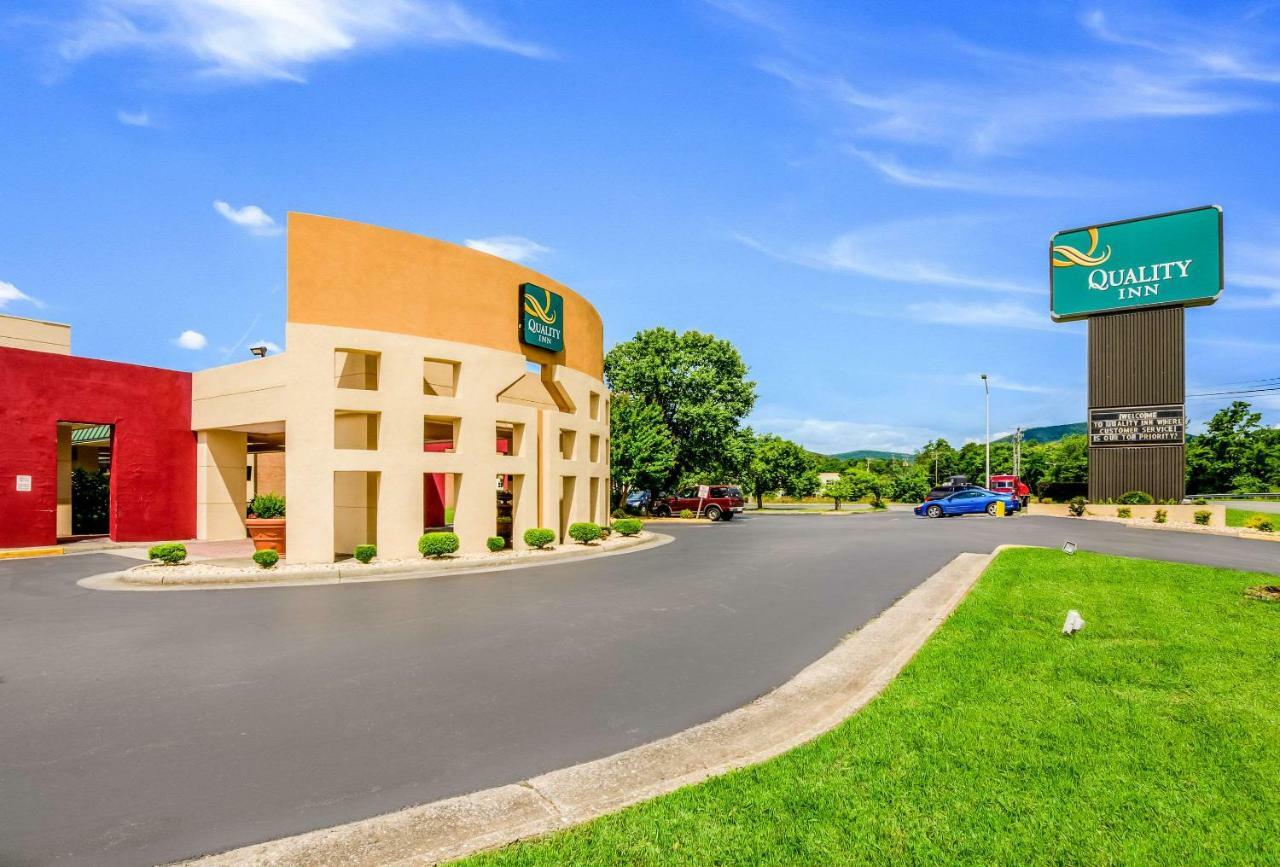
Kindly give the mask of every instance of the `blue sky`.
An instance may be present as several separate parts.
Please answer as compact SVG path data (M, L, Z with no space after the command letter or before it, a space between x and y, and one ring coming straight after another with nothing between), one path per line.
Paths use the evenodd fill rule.
M284 215L291 210L340 216L480 246L517 258L583 292L602 311L610 344L653 324L710 331L739 345L760 388L753 424L823 451L869 448L909 449L938 434L959 442L982 435L980 370L993 373L992 424L996 431L1084 418L1085 325L1050 323L1047 310L1046 242L1054 230L1214 202L1225 210L1227 287L1219 305L1187 312L1189 392L1280 375L1280 185L1274 165L1280 130L1280 4L873 4L682 0L603 4L482 0L70 0L60 4L8 3L0 14L0 307L6 313L71 322L76 353L191 370L244 359L251 341L284 342ZM1193 424L1226 399L1191 399ZM1280 398L1255 401L1280 423Z

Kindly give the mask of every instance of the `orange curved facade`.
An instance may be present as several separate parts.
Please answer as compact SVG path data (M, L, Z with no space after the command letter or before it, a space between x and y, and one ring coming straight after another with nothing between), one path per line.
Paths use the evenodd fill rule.
M351 221L300 213L288 214L288 321L297 323L354 328L454 341L522 354L538 363L562 365L598 380L603 378L603 322L594 307L577 293L549 277L509 261L462 246L401 231ZM562 295L565 314L564 351L554 353L521 343L516 312L518 285L528 282Z

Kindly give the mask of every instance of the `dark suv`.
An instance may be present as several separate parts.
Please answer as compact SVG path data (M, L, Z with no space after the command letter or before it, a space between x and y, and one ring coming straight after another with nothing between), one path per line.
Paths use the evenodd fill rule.
M949 478L947 483L933 487L925 498L925 502L944 498L959 491L976 488L979 487L969 482L966 476L953 476Z
M685 510L693 512L696 516L705 517L711 520L731 520L734 515L743 511L745 503L739 487L727 485L701 485L688 488L675 495L655 498L650 505L650 513L659 517L669 517Z

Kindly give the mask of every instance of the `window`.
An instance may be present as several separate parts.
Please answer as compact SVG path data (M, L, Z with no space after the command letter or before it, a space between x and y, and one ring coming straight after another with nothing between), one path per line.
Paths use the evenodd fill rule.
M379 414L375 412L360 412L339 410L335 412L334 429L334 449L373 450L378 449Z
M441 359L425 358L423 364L423 394L444 397L452 397L456 395L460 364L455 361Z
M455 453L460 433L460 419L456 417L426 416L424 420L424 451L442 453Z
M496 453L502 455L517 455L521 453L524 428L524 423L505 422L499 421L496 426Z
M334 379L336 388L364 390L377 390L380 358L379 353L369 351L350 349L336 349L334 355Z
M562 429L560 432L559 443L561 456L565 460L574 460L575 456L576 438L576 431Z

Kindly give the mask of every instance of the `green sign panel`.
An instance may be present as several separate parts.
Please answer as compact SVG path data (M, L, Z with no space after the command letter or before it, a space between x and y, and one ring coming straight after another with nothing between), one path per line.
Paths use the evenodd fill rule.
M558 294L529 283L520 285L520 307L521 339L525 344L553 352L561 352L564 347L564 325L563 298Z
M1094 315L1155 306L1194 306L1214 303L1223 287L1222 212L1217 206L1199 208L1060 232L1051 239L1050 253L1051 314L1054 321L1066 321Z

